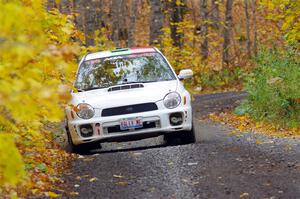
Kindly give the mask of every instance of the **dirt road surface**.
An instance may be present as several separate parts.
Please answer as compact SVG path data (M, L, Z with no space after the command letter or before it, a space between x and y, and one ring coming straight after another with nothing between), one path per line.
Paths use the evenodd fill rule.
M196 125L198 143L188 145L166 146L161 137L138 141L122 143L110 143L104 144L102 149L80 157L72 163L71 170L66 172L65 179L67 192L77 192L78 196L65 194L63 198L77 198L88 199L97 198L101 199L110 198L160 198L164 199L185 198L266 198L274 199L281 198L300 198L300 144L299 140L271 138L252 133L243 133L239 135L231 135L232 128L206 119L208 114L234 108L247 93L220 93L222 94L200 95L195 96L193 106ZM257 140L264 144L257 144Z

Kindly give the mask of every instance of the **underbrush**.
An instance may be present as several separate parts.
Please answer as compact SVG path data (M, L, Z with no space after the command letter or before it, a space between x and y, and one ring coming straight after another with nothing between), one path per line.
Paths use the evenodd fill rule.
M201 73L196 75L196 78L199 78L198 82L194 82L194 86L201 85L202 89L205 91L216 91L237 90L241 90L242 88L242 83L245 76L247 72L242 69L242 68L237 67L233 69L224 69L220 71L210 71Z
M286 52L280 52L276 50L262 50L256 60L257 66L255 70L247 77L245 88L249 95L246 101L243 102L240 106L236 108L235 113L239 115L243 115L248 114L257 121L264 121L269 122L279 127L298 127L300 120L300 75L300 71L299 52L295 50L290 50Z
M224 124L228 125L236 129L236 130L230 132L230 135L236 135L249 132L256 133L268 136L282 138L300 138L300 127L296 128L284 128L276 127L273 123L263 122L259 122L254 120L248 115L243 116L239 116L230 112L226 112L224 113L217 114L215 113L210 115L209 118L214 121L223 123ZM261 141L257 141L258 144Z

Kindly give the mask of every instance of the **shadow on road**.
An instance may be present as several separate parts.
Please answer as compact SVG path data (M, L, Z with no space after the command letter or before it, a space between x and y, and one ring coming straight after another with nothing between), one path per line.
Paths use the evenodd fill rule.
M138 151L143 150L158 148L165 147L169 146L165 144L161 144L159 145L147 146L133 147L129 148L115 149L110 149L106 150L98 149L92 150L88 153L83 155L89 155L100 154L104 154L120 152Z

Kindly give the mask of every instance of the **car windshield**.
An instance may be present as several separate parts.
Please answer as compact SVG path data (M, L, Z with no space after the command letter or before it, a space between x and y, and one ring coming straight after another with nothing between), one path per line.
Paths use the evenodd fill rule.
M142 53L138 54L135 54L118 56L89 60L82 63L78 72L77 79L75 85L76 88L82 90L87 90L100 88L104 88L116 85L132 83L142 83L162 81L174 80L175 76L173 72L162 56L158 53Z

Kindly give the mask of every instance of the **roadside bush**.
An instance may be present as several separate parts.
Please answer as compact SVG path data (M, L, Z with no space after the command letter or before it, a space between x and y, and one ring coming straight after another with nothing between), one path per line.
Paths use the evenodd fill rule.
M257 67L249 76L246 83L246 90L249 94L248 99L239 107L234 111L239 115L247 113L256 120L260 120L270 122L275 124L279 127L295 127L299 126L300 118L300 73L299 52L291 50L287 52L281 52L274 50L262 50L256 59Z

